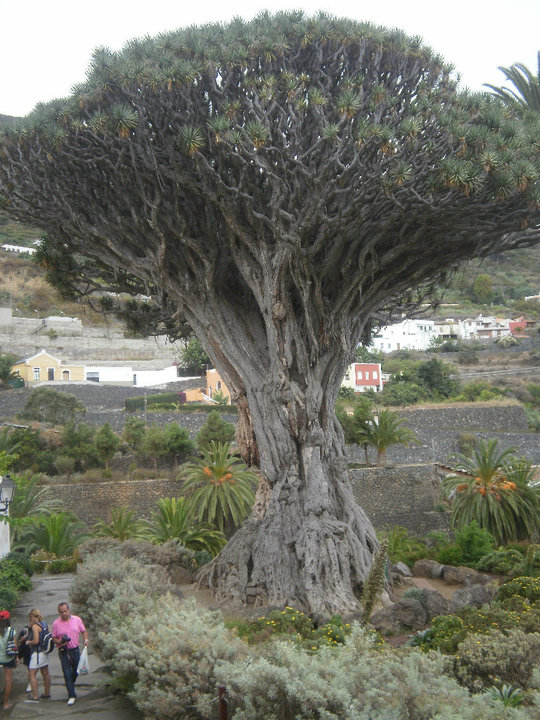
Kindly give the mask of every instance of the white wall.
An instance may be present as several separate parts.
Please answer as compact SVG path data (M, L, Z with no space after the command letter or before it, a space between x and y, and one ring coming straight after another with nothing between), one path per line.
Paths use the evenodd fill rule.
M159 370L137 370L133 371L133 375L136 376L136 381L135 385L138 387L143 387L163 384L178 381L177 366L172 366Z
M2 522L2 515L0 515L0 558L5 556L10 550L10 541L9 526L7 522Z

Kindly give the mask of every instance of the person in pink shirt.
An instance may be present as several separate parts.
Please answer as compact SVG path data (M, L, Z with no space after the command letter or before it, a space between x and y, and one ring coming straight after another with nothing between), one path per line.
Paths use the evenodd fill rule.
M79 640L82 633L84 646L88 646L88 637L86 629L80 617L71 614L67 601L58 605L59 618L54 621L51 632L55 643L58 647L61 664L68 693L68 705L72 705L76 702L75 682L78 676L77 667L80 659Z

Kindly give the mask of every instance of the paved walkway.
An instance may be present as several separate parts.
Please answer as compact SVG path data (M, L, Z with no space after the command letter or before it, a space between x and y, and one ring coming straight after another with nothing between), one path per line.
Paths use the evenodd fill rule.
M90 674L79 678L76 685L78 698L74 706L67 706L67 694L57 651L50 654L49 668L51 676L51 700L40 700L39 704L26 703L27 669L22 663L14 672L11 701L12 709L5 711L0 710L0 719L9 718L13 720L32 718L52 720L69 716L86 720L142 720L142 716L124 696L112 694L107 684L110 676L100 660L92 651L92 636L89 632L89 661L91 670ZM57 607L60 602L68 600L70 587L75 577L71 574L61 575L33 575L33 589L22 594L18 608L12 614L12 624L18 631L27 623L29 610L35 606L42 612L50 627L58 615ZM44 690L39 671L39 695ZM3 677L0 684L3 688Z

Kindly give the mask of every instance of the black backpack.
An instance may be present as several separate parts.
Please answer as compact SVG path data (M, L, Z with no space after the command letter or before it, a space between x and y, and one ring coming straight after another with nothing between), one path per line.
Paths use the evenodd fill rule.
M49 630L46 621L40 622L41 628L39 635L39 639L38 650L47 654L51 653L54 649L55 646L52 634Z

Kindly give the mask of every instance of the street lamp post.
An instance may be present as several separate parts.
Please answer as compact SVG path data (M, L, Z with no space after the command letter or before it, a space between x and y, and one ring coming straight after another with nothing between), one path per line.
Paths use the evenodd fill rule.
M0 479L0 558L6 555L10 552L10 528L7 519L9 515L9 506L13 498L14 491L16 486L8 473Z

